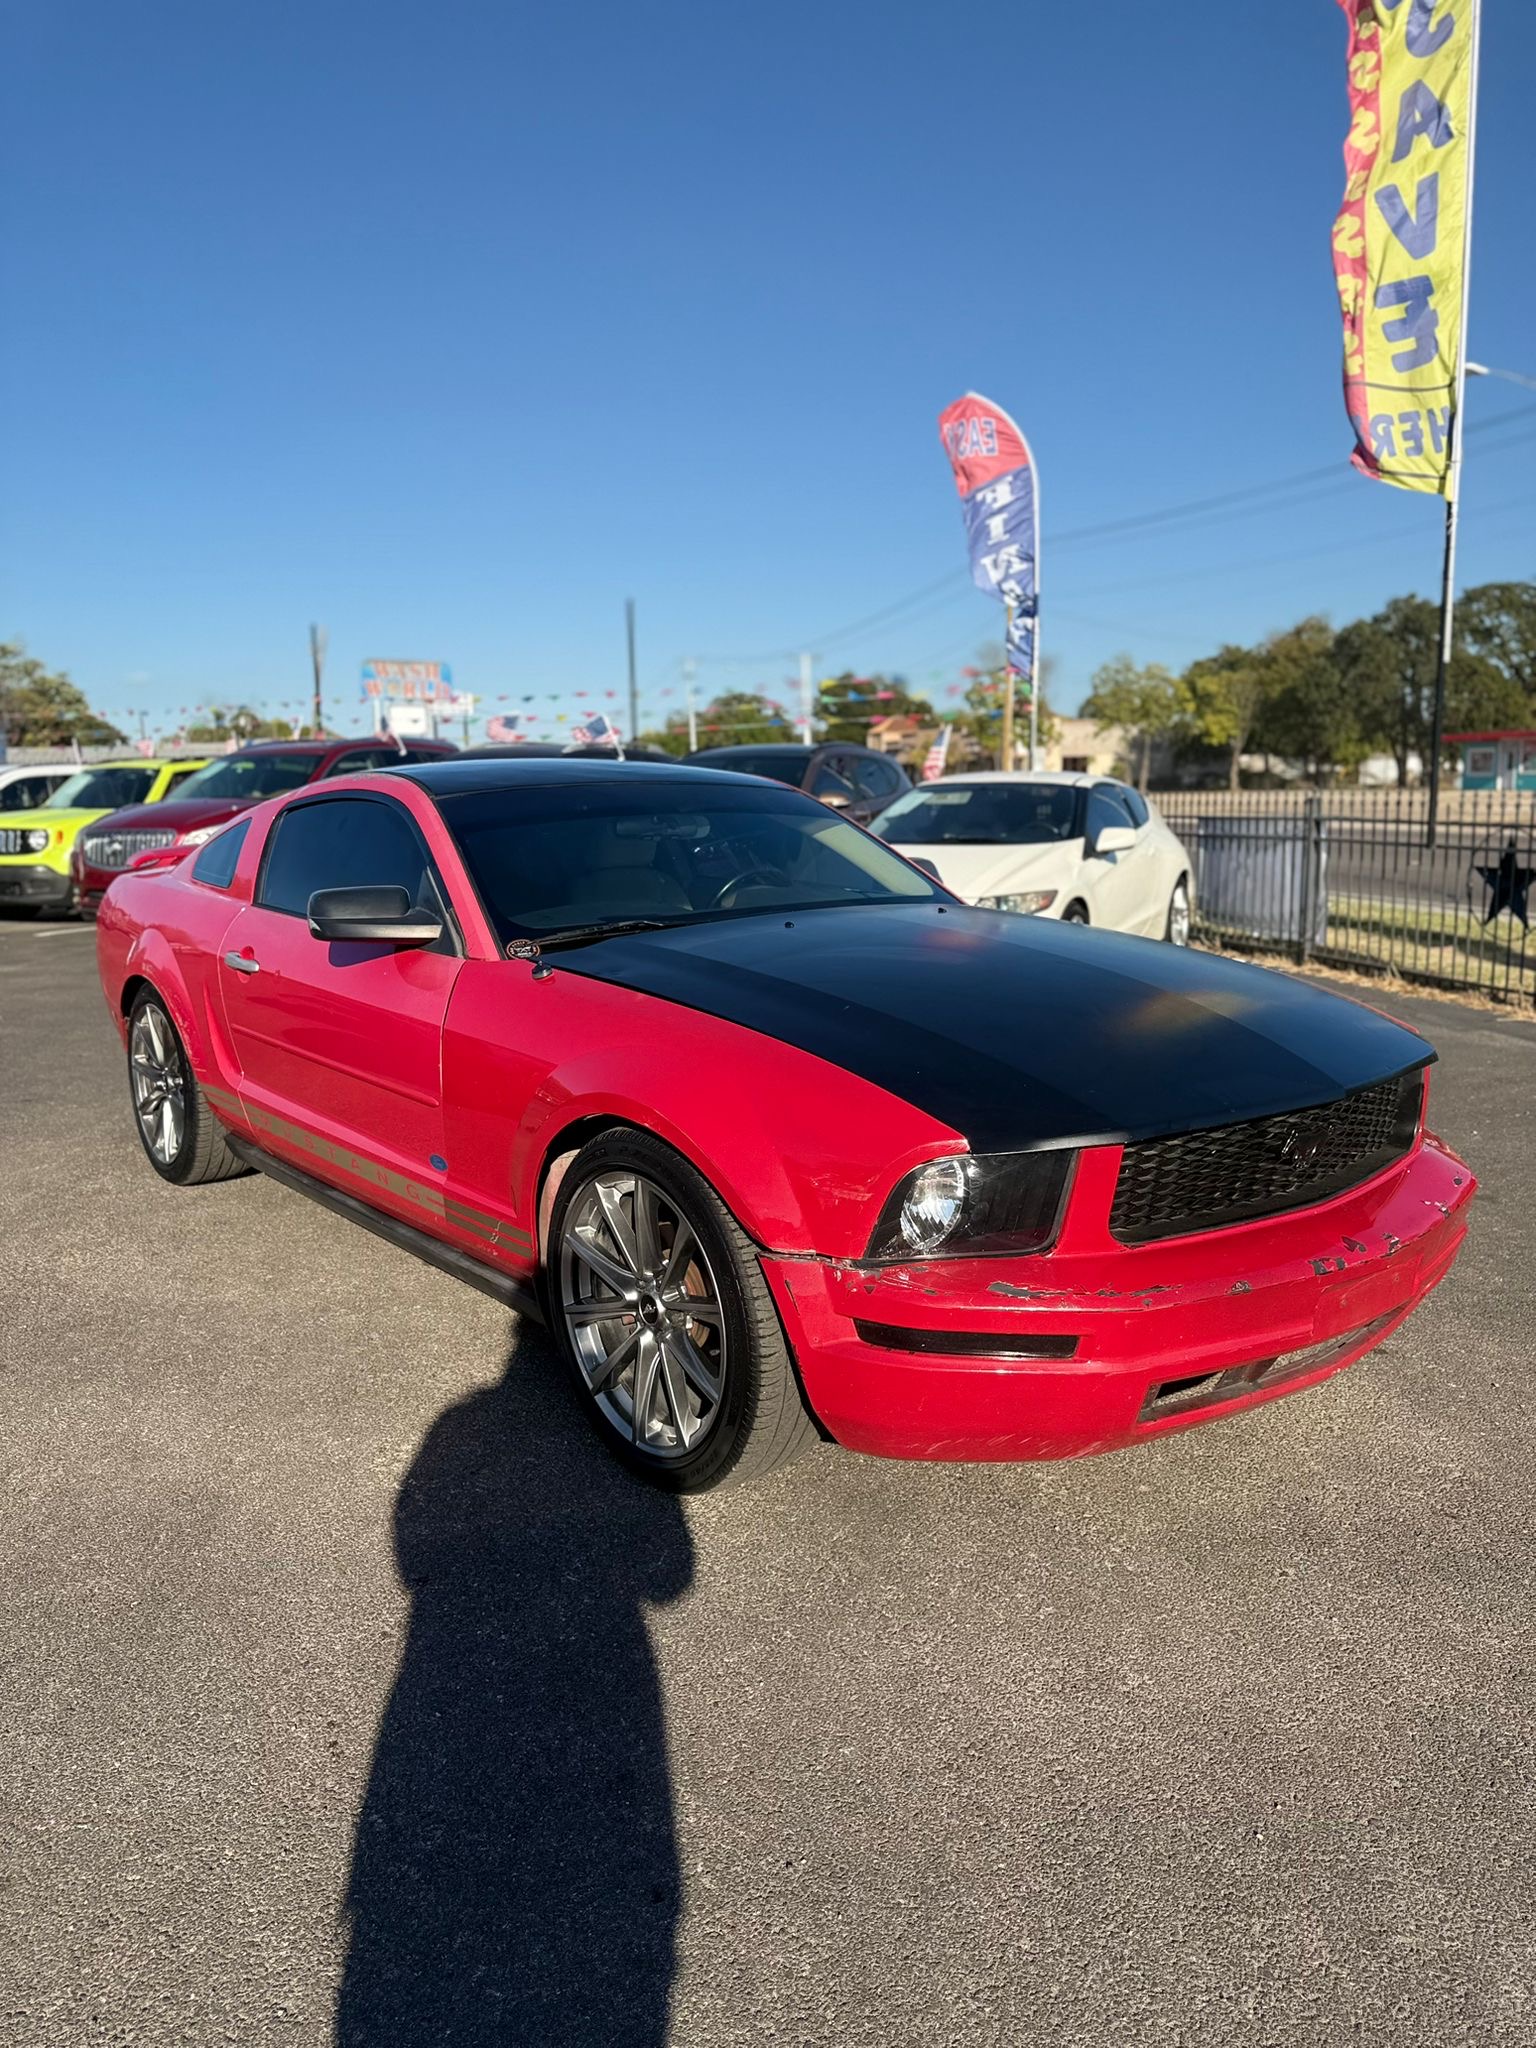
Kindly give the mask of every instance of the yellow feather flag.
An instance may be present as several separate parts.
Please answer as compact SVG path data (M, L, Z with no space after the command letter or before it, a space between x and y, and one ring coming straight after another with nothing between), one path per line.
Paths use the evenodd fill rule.
M1370 477L1416 491L1452 495L1455 421L1461 398L1479 0L1339 0L1349 22L1348 72L1351 124L1345 145L1346 197L1332 229L1335 271L1344 328L1344 381L1347 409L1355 431L1354 465Z

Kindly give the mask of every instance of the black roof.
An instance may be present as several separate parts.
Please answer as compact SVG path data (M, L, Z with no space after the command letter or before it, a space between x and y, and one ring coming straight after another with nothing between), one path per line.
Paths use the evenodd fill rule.
M640 781L684 781L696 786L703 771L679 762L625 761L564 754L559 757L460 757L427 764L410 764L391 771L392 776L414 782L435 798L532 787L613 782L629 787Z
M787 760L793 757L809 757L822 743L788 742L766 742L757 744L743 743L700 749L688 757L689 761L714 760L726 760L732 757L775 757Z

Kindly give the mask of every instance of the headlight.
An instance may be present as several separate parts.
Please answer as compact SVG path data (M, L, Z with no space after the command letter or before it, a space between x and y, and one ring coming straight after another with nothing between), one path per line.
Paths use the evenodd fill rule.
M1036 914L1047 910L1055 901L1059 892L1055 890L1037 890L981 897L977 899L977 906L1018 914Z
M184 846L193 847L204 844L224 828L226 821L216 824L212 824L180 835L178 843Z
M1070 1149L1039 1152L946 1158L921 1166L899 1183L885 1203L865 1256L873 1260L1013 1253L1040 1251L1054 1239L1075 1155Z
M24 836L24 845L26 852L41 853L46 851L50 842L50 832L46 829L29 829Z

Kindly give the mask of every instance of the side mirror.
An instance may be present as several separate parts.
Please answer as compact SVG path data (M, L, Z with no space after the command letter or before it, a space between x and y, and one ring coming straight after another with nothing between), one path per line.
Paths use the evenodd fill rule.
M321 940L379 942L416 946L429 945L442 936L442 920L429 911L412 908L408 891L398 886L330 888L312 893L307 905L310 935Z
M934 862L926 857L908 855L906 857L911 865L923 871L936 881L942 882L942 877L939 870Z
M1121 826L1109 826L1100 830L1087 850L1091 857L1102 857L1131 850L1135 846L1136 834L1132 828Z

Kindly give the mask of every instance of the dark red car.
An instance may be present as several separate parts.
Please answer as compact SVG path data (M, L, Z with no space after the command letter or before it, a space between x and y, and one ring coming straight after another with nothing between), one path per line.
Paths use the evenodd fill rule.
M79 835L70 861L73 908L94 914L108 885L141 851L201 844L228 820L258 802L333 776L453 757L458 751L451 743L423 740L404 741L403 750L377 736L367 739L256 742L222 757L185 779L174 801L124 808L100 818Z
M192 854L150 855L107 893L97 930L104 997L128 1051L132 1108L147 1157L165 1181L191 1185L258 1167L552 1326L592 1419L621 1457L661 1485L688 1490L772 1467L819 1430L859 1450L912 1458L1039 1459L1103 1451L1251 1406L1330 1375L1387 1336L1449 1270L1465 1233L1473 1175L1423 1123L1430 1045L1377 1011L1265 970L1154 942L967 907L886 846L797 790L701 768L569 760L459 761L354 778L261 805Z

